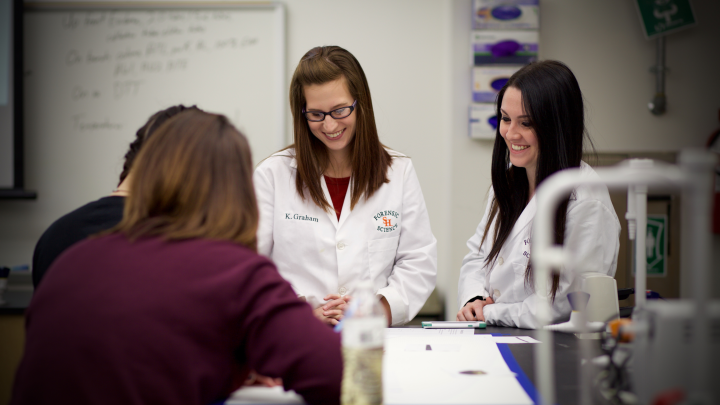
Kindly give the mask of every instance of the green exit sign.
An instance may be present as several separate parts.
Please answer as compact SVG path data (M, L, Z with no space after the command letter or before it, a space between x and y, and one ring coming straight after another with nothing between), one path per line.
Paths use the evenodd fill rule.
M646 38L650 39L657 36L695 25L696 22L690 2L690 0L636 0L637 7L642 21Z
M647 222L646 247L645 251L646 255L646 272L647 276L658 276L665 277L667 274L667 226L668 220L667 215L647 215Z
M646 275L649 277L666 277L668 272L667 267L669 258L667 253L668 249L668 243L667 239L668 233L668 219L667 215L647 215L646 242L644 249L638 249L636 253L645 256L646 260ZM632 271L633 275L637 272L633 261Z

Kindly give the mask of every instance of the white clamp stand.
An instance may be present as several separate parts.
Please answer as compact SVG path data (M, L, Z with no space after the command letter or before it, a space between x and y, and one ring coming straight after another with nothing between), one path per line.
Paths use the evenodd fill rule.
M549 177L536 190L537 210L533 223L534 243L531 259L535 275L535 292L548 292L547 286L551 273L565 266L565 255L561 247L553 245L553 223L554 213L564 198L578 186L597 186L604 185L611 189L630 189L629 203L634 198L635 211L628 214L628 219L635 219L637 229L644 231L636 233L636 246L644 248L646 223L646 195L648 186L682 190L683 204L691 209L692 214L683 219L690 224L688 231L694 236L692 246L681 254L688 259L688 269L694 273L693 283L698 311L693 324L696 332L693 359L694 367L693 372L694 386L690 396L700 403L710 404L709 387L709 360L703 351L708 347L709 327L704 307L708 299L707 282L710 264L710 243L709 214L711 174L716 160L715 156L702 149L692 149L681 152L678 166L649 164L642 162L595 169L597 177L584 177L579 168L564 170ZM535 366L541 404L556 404L553 358L553 336L550 330L545 328L551 318L551 305L549 297L538 308L538 338L542 343L535 346ZM645 266L644 255L636 255L636 311L645 304ZM580 390L580 403L589 403L588 387L584 383Z

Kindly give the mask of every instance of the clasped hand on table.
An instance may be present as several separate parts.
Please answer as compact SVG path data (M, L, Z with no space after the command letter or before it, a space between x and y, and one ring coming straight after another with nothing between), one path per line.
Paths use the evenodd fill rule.
M351 299L349 295L342 296L337 294L330 294L322 298L327 302L324 304L313 310L314 315L324 323L332 326L337 325L344 315L344 311L346 310ZM384 296L381 296L380 301L383 307L388 322L388 326L390 326L392 318L392 314L390 306L388 302Z
M322 298L327 302L313 310L314 315L324 323L334 326L342 319L344 312L351 297L347 295L342 296L338 294L330 294Z
M458 321L485 321L483 310L484 306L494 304L494 302L491 297L487 297L484 301L479 299L465 304L460 310L457 314L456 319Z

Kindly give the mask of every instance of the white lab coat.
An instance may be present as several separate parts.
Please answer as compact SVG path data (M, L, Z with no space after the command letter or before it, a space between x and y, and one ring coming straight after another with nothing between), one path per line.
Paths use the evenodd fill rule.
M350 207L352 183L348 189L339 221L334 210L327 212L316 205L309 196L303 201L297 192L295 184L297 163L293 156L295 151L291 149L272 155L258 166L253 176L260 214L258 234L258 252L272 259L283 277L289 281L298 295L304 297L313 308L320 307L326 294L352 295L360 278L370 278L378 295L384 296L390 305L393 325L405 324L417 314L435 287L437 268L437 242L432 233L423 195L411 159L391 150L392 164L387 173L390 182L382 185L368 201L362 196L351 212ZM326 201L333 206L325 181L321 176L321 183Z
M494 192L491 188L485 213L475 233L467 242L470 252L465 256L460 273L458 289L458 303L460 307L475 296L492 297L495 303L484 307L483 314L488 324L526 328L534 328L538 326L536 315L541 297L533 292L534 286L525 283L525 272L531 252L532 223L536 210L536 198L532 198L521 214L491 268L485 265L485 259L492 247L496 220L492 225L488 236L480 247L480 243L487 223ZM552 308L552 324L568 320L571 310L566 294L573 288L574 275L568 267L572 267L579 272L600 272L613 277L616 271L619 246L620 223L613 207L606 187L594 188L581 186L577 188L568 206L564 247L570 254L571 264L561 271L560 282ZM587 163L581 162L582 174L591 177L598 176ZM551 283L547 284L550 292Z

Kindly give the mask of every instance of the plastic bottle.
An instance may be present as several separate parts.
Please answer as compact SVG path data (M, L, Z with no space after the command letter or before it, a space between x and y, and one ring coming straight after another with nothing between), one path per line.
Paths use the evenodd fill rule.
M387 325L385 310L374 292L370 281L361 281L345 313L342 329L342 346L344 366L342 385L341 405L378 405L383 403L382 366L384 338L384 330Z

